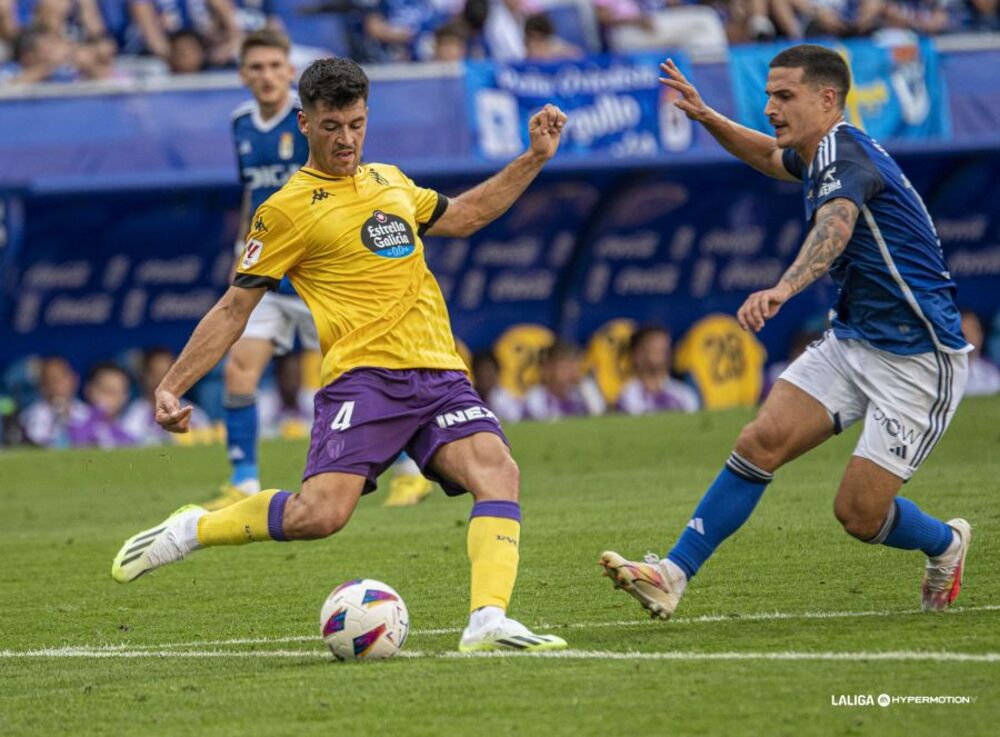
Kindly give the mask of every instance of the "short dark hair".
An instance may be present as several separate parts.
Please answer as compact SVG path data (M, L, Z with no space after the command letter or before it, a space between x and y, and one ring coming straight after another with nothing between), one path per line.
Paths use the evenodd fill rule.
M665 335L668 339L672 337L668 328L662 324L650 323L641 326L634 332L630 338L629 345L629 353L636 351L641 344L648 338L654 335Z
M525 35L536 34L547 38L556 34L556 28L550 16L542 11L528 16L525 20L524 25L524 31Z
M131 381L130 376L126 370L115 362L108 360L97 362L92 366L89 371L86 378L87 383L93 382L100 375L104 373L114 373L122 376L129 384Z
M837 92L839 105L843 109L850 86L850 71L845 61L837 52L822 46L811 44L801 44L782 51L771 60L768 68L800 68L804 70L803 81L815 85L832 86Z
M582 352L579 346L573 342L561 340L557 340L552 345L541 351L540 362L544 364L552 363L565 358L579 358Z
M51 31L39 25L32 25L24 28L16 37L13 42L12 49L12 57L16 62L21 63L26 55L37 51L47 36L51 35Z
M262 28L248 34L243 40L240 47L239 58L241 66L243 64L247 53L251 49L260 47L267 48L275 48L281 50L287 57L290 53L291 45L289 38L282 32L272 28Z
M435 40L439 42L443 39L448 38L452 38L467 42L469 34L466 24L460 19L453 19L440 24L434 31Z
M319 59L308 66L301 76L299 83L299 96L304 107L313 110L319 101L330 107L337 109L342 109L350 106L360 99L367 102L369 91L369 80L362 68L354 61L344 58Z

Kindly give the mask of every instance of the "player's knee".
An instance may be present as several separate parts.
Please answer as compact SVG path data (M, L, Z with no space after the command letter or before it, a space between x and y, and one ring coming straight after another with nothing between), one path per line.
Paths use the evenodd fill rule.
M496 499L515 501L519 500L520 480L520 470L518 465L508 452L481 464L481 471L471 491L476 498L481 500Z
M768 417L762 415L744 427L739 436L735 448L737 453L750 462L767 471L774 471L780 466L784 459L784 444L785 440L777 424Z
M284 525L286 535L291 539L305 540L310 539L321 539L334 534L342 529L348 523L352 511L333 504L318 504L302 499L302 495L296 495L294 504L290 503L285 512Z
M246 394L253 393L256 389L256 378L251 367L235 355L231 355L225 363L224 370L224 381L227 392L234 394Z
M838 496L834 503L834 514L848 534L862 541L871 540L877 536L884 521L884 517L873 510L865 507L848 498Z

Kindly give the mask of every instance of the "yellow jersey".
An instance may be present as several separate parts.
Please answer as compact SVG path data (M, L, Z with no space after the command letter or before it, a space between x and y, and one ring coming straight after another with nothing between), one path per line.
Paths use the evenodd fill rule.
M410 369L417 368L468 371L455 346L447 310L440 288L426 264L421 236L446 209L449 200L432 190L418 187L395 166L374 163L360 166L354 176L337 178L304 167L257 209L233 283L237 286L275 289L286 274L314 317L322 351L321 380L325 386L355 367Z
M675 354L674 368L693 377L702 396L705 409L716 409L740 406L753 406L759 399L763 383L763 367L766 360L766 350L753 335L741 329L735 318L724 314L712 314L695 323L680 342Z

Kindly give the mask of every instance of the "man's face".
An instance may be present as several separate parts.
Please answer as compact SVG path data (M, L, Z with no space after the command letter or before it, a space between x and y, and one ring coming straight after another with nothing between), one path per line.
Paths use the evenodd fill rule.
M78 385L78 380L76 375L67 363L61 359L52 359L43 363L40 372L40 390L42 395L47 401L59 403L68 401L75 396Z
M117 417L124 408L129 398L129 386L127 377L116 371L101 371L87 384L85 392L88 402L99 409L109 418Z
M776 67L770 69L765 89L769 98L764 111L774 129L778 147L783 149L800 147L812 141L818 141L826 132L832 107L837 104L836 93L832 88L815 86L802 81L805 71L801 68Z
M335 108L318 101L313 109L299 112L299 129L308 139L311 156L320 169L334 176L354 176L361 159L366 131L368 112L366 101L360 98L345 108Z
M669 369L670 361L671 340L668 334L661 332L653 332L643 338L633 352L633 361L635 370L642 374L666 374Z
M278 48L257 46L247 50L240 68L240 79L247 86L258 103L262 105L281 105L286 99L295 75L295 71L284 51Z

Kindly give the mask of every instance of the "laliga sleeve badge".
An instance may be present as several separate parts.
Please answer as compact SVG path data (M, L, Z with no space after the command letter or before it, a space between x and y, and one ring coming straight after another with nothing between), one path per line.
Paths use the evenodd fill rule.
M288 160L292 158L294 154L294 135L290 132L283 132L279 139L279 145L278 149L279 157L284 160Z
M260 259L264 244L260 240L254 239L249 239L246 244L241 261L240 268L244 270L248 269L257 264Z

